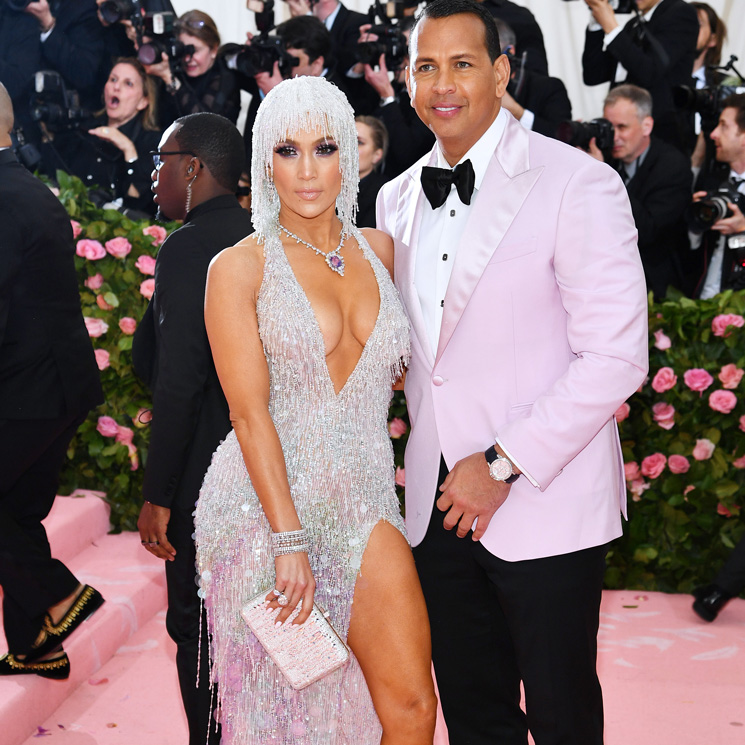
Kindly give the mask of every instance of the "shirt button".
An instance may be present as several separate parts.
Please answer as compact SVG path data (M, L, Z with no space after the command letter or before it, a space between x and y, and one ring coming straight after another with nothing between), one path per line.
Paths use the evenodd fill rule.
M450 216L453 217L456 215L456 211L453 209L451 209L450 212Z
M440 307L444 307L444 298L440 303Z
M448 254L446 253L442 255L442 259L443 261L447 261L448 257Z
M433 377L433 384L436 386L442 386L445 381L444 380L441 376L437 375Z

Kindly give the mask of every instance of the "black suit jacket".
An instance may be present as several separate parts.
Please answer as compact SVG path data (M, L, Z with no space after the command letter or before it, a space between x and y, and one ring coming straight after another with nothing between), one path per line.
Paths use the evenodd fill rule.
M572 117L571 104L565 86L560 79L547 76L525 69L518 91L512 94L520 105L534 113L535 118L532 130L546 136L555 137L558 126L562 121L570 121Z
M544 75L548 75L548 66L542 31L531 11L509 0L483 0L484 5L494 17L503 21L509 25L515 33L517 50L528 52L526 63L528 68Z
M355 54L359 37L359 27L364 24L369 23L368 17L363 14L353 11L340 4L339 10L330 30L333 56L336 69L341 76L345 76L348 70L357 62Z
M146 500L164 507L192 510L214 450L230 430L229 410L214 367L204 322L204 298L207 269L212 258L223 249L233 245L252 232L250 216L231 194L214 198L195 207L188 215L185 224L170 235L161 247L156 261L154 294L133 339L133 362L137 373L153 393L153 414L149 449L144 477L143 494Z
M657 300L664 298L668 285L684 290L685 265L690 252L685 215L691 202L692 190L692 175L689 159L673 146L652 137L647 155L633 177L626 185L638 234L638 244L648 288L653 291Z
M603 52L604 31L587 31L582 59L584 81L588 86L610 81L612 87L624 81L645 88L652 96L656 135L681 147L686 147L686 115L676 109L672 96L673 86L690 84L699 28L696 10L684 0L663 0L656 8L650 21L646 24L647 38L639 41L636 17L632 18ZM628 72L626 80L615 80L619 61Z
M25 420L62 418L84 413L104 401L97 365L81 311L78 279L74 264L75 248L70 220L63 206L45 185L26 170L10 150L0 151L0 223L2 230L0 241L0 419Z

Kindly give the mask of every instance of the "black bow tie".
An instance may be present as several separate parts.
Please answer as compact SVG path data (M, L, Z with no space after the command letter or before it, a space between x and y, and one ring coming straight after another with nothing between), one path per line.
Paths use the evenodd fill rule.
M447 199L452 185L455 185L460 199L465 204L469 206L475 183L475 173L470 160L466 160L451 170L426 166L422 168L421 180L424 193L434 210L441 207Z

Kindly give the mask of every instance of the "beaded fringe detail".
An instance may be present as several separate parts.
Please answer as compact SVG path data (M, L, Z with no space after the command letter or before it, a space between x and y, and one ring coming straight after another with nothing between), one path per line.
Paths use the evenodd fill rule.
M316 600L328 613L337 632L346 641L355 584L370 533L380 521L387 521L404 533L394 482L393 454L386 423L392 387L409 355L409 326L389 274L356 229L353 234L373 269L379 286L380 308L376 323L354 371L337 395L328 371L322 335L309 301L295 278L277 234L266 239L264 278L257 301L258 325L270 372L270 412L283 449L292 496L310 545L309 556L317 585ZM380 743L381 729L360 666L352 654L346 666L301 691L293 691L241 618L240 609L254 594L273 588L275 576L270 527L247 474L236 435L232 430L213 456L195 513L198 571L211 635L211 679L218 687L218 707L224 745L369 745Z

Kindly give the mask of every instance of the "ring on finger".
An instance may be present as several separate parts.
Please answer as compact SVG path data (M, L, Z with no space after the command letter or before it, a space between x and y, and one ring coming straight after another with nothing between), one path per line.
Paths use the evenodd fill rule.
M280 593L277 597L277 602L279 606L284 607L288 605L289 601L287 597L284 593Z

